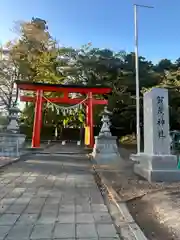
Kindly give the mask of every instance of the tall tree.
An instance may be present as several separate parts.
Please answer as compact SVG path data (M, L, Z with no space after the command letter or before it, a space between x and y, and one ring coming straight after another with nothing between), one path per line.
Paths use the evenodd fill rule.
M16 105L17 104L18 96L18 91L16 87L15 86L15 81L19 79L19 71L15 63L11 57L7 48L6 47L6 51L5 51L2 49L1 51L6 52L3 58L3 55L0 61L0 106L1 110L7 113L9 113L10 108Z
M172 60L166 59L162 59L162 61L161 59L155 67L155 69L157 72L161 72L162 73L167 70L171 70L174 66L174 64L170 61Z
M60 82L64 79L61 73L57 70L58 66L58 60L57 58L59 53L56 42L50 35L48 31L48 27L45 20L37 18L32 18L31 22L24 22L20 23L19 28L19 35L20 33L19 39L15 45L11 48L11 52L13 59L19 67L19 71L21 75L24 80L44 82Z

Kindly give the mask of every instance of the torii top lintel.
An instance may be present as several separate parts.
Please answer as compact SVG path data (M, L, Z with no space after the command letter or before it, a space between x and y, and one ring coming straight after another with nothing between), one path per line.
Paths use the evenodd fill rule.
M88 93L90 92L94 94L107 94L112 92L112 90L110 87L100 86L94 86L76 85L71 85L53 84L46 83L34 82L20 81L16 81L17 87L22 90L31 91L44 90L42 91L49 92L59 92L78 93Z

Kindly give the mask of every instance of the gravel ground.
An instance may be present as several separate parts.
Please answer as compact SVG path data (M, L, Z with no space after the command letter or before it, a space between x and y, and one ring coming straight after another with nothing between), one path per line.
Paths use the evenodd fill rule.
M130 211L145 234L149 240L163 240L161 239L170 240L176 240L180 239L180 223L176 220L180 218L180 184L178 183L166 184L168 183L149 183L145 180L139 177L133 173L133 162L129 160L129 155L135 151L131 149L126 149L120 148L120 152L123 160L119 163L118 170L107 170L100 169L103 175L111 184L114 189L119 195L123 201L126 201Z
M180 225L178 220L180 216L180 205L177 200L177 195L180 195L180 192L172 192L171 190L167 191L165 190L153 194L149 194L145 196L140 199L133 200L128 202L127 205L131 214L137 223L141 228L149 240L163 240L161 239L170 240L180 240Z

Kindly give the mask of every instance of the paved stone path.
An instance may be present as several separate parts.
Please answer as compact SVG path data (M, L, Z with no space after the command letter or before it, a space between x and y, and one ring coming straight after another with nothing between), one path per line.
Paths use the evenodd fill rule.
M81 146L77 146L76 144L72 143L68 143L65 145L61 145L61 142L58 143L55 143L51 145L47 148L43 148L45 149L40 153L48 153L53 154L62 153L60 154L65 153L67 153L72 154L70 153L78 154L83 152L84 154L85 152L82 148Z
M93 177L88 160L84 160L81 156L60 157L42 156L35 156L30 158L26 162L21 161L3 169L0 173L0 240L30 240L48 240L53 239L60 240L73 240L77 239L82 240L108 240L119 239L106 206L104 205L102 197L98 189Z
M8 164L13 163L11 162L16 162L17 160L17 158L7 157L2 157L1 155L0 160L0 168L7 165Z

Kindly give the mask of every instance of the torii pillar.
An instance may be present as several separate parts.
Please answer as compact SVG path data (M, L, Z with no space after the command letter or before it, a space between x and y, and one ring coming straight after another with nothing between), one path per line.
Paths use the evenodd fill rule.
M33 127L32 142L32 147L35 148L39 148L40 146L40 135L42 124L42 114L43 98L43 90L37 90L36 93L36 101L35 106L34 123Z

